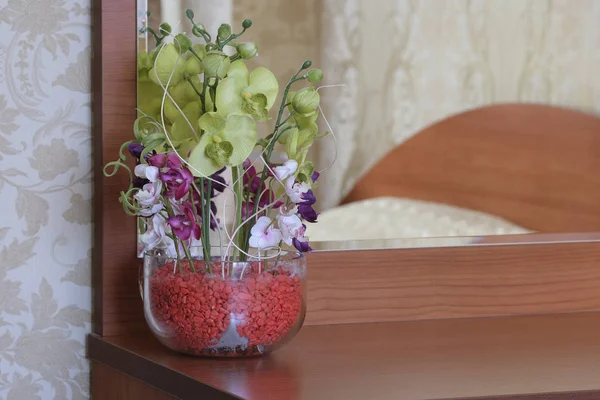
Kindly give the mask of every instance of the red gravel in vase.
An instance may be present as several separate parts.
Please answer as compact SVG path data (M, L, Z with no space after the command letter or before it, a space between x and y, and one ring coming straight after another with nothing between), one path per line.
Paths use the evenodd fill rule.
M161 255L159 250L146 254L142 281L146 318L152 331L162 343L173 350L187 354L226 357L253 356L268 353L292 338L301 327L305 312L304 294L305 274L305 258L299 253L286 254L266 260L245 262L212 262L210 273L205 262L196 260L192 269L188 261L177 262Z

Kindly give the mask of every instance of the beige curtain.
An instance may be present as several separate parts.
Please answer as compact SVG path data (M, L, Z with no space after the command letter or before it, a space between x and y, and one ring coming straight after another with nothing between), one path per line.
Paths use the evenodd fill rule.
M596 79L600 54L600 1L590 0L314 0L304 2L265 0L244 1L234 0L234 22L248 16L258 23L252 33L256 41L262 45L261 63L268 64L283 80L303 58L311 58L325 70L327 84L347 84L342 88L323 89L321 93L326 114L337 136L337 162L322 178L319 195L322 208L334 207L363 174L388 151L428 125L452 114L485 104L503 102L532 102L562 105L592 112L600 111L600 80ZM321 142L315 155L320 167L329 165L333 151L333 142L329 139Z

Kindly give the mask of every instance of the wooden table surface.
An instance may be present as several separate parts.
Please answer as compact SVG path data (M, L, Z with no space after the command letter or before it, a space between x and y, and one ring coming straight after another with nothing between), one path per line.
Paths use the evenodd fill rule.
M181 398L192 398L195 384L199 393L207 385L233 395L228 398L259 399L357 399L430 399L474 398L490 396L494 399L507 399L509 395L519 395L515 399L600 400L600 313L536 316L317 326L305 327L291 343L268 357L242 360L218 360L187 357L172 353L147 334L134 337L90 338L90 357L132 375L144 371L138 378ZM526 394L581 392L577 394L522 396Z

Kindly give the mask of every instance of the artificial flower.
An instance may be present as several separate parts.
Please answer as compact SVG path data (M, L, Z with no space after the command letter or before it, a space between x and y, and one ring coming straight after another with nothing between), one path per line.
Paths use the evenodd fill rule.
M312 191L313 190L309 190L305 193L301 194L302 202L298 203L298 211L302 218L307 221L312 223L317 222L317 218L318 216L317 212L313 209L312 205L316 204L316 199Z
M142 190L138 191L133 197L138 201L139 205L143 207L139 212L141 216L148 217L153 215L162 210L163 206L161 199L162 182L158 180L153 183L148 183L144 185Z
M283 182L287 178L294 174L298 168L298 161L291 159L293 160L288 160L284 162L282 166L274 167L273 171L278 180Z
M220 82L217 88L216 97L216 106L218 111L223 117L232 114L248 114L260 121L268 119L268 113L275 101L279 90L279 85L277 79L271 71L263 67L256 68L250 74L243 60L237 60L231 64L227 77Z
M152 183L156 181L159 177L160 172L158 168L147 164L140 164L135 167L134 172L135 175L140 178L145 179Z
M166 197L174 197L175 200L180 200L189 192L190 186L193 182L193 175L187 168L177 169L170 168L167 172L160 174L160 178L166 185L167 190L165 194Z
M288 196L290 200L294 203L300 203L304 201L302 197L303 194L308 192L312 188L307 183L303 183L295 182L295 178L293 176L288 178L285 182L285 189Z
M320 173L319 172L315 170L312 175L311 178L312 181L315 182L317 181L320 175Z
M158 247L162 245L168 247L170 239L167 235L168 227L167 222L164 217L159 214L155 214L152 218L147 224L147 228L146 232L140 235L140 240L144 245L144 250L150 250Z
M320 100L320 96L313 86L309 86L301 89L298 92L294 93L293 97L291 101L293 110L301 116L305 117L309 117L315 114L319 106Z
M308 238L304 237L300 237L302 238L295 238L291 241L296 249L301 252L308 252L312 251L312 249L309 244L308 242Z
M205 132L189 157L189 162L193 167L196 176L208 176L212 174L226 166L239 166L250 155L256 143L257 135L256 124L250 116L241 114L235 114L224 117L214 112L210 112L203 115L198 122L199 128Z
M197 240L199 240L201 236L201 228L197 222L192 208L193 206L188 202L184 202L181 207L183 214L172 216L168 218L168 222L172 229L175 236L181 240L186 241L192 236Z
M133 157L136 158L138 163L141 157L141 153L143 152L144 148L141 144L136 142L133 142L128 145L128 150Z
M249 42L245 42L237 45L236 48L237 51L243 59L250 59L258 55L258 48L255 43Z
M154 154L147 157L147 161L149 165L159 168L164 168L166 163L167 155L163 153L158 153L160 154Z
M282 235L280 230L273 227L272 223L273 221L268 217L263 216L258 219L256 223L251 229L251 236L249 240L249 246L260 249L264 249L277 246L282 239Z
M185 61L173 43L168 43L159 48L156 49L156 59L154 62L153 66L148 72L148 76L152 82L160 86L171 86L176 85L184 78L184 61Z
M300 237L304 235L304 230L302 230L303 225L301 219L295 214L296 209L294 208L291 213L284 212L279 214L277 218L278 226L281 231L282 239L286 244L291 246L293 244L292 239Z

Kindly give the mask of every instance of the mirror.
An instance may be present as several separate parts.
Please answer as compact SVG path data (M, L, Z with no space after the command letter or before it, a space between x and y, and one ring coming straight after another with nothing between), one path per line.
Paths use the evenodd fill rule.
M168 21L174 33L192 29L183 10L191 7L208 31L215 33L220 22L229 22L236 30L245 17L254 20L244 39L256 42L260 49L259 61L248 64L268 66L280 81L286 81L304 59L311 59L325 74L321 96L324 117L320 121L321 130L334 132L318 142L310 155L322 173L317 191L319 223L308 225L307 233L311 240L337 242L315 248L446 246L523 241L518 234L540 233L539 240L574 237L557 235L574 231L593 241L600 225L600 121L592 112L600 109L600 85L595 78L595 62L583 55L597 53L587 29L596 24L584 3L563 3L550 7L548 2L491 0L486 1L384 0L373 3L366 0L316 0L301 2L274 1L139 0L140 29ZM155 46L151 35L140 32L140 51ZM584 48L575 52L574 43Z

